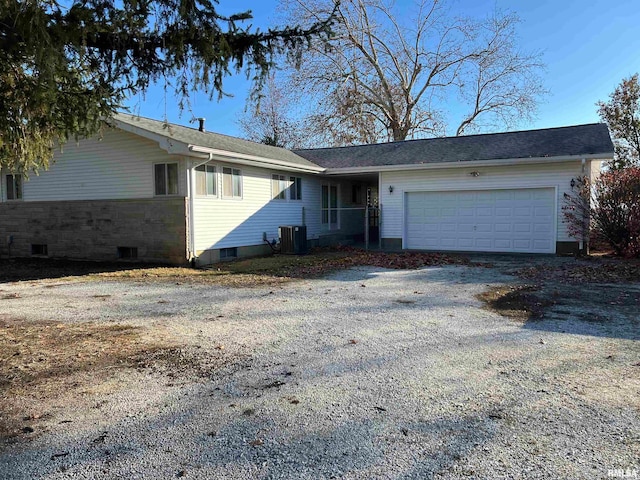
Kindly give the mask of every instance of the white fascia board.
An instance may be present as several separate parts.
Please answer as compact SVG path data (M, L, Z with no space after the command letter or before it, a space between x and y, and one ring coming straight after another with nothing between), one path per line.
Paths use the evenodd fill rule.
M111 119L114 125L119 129L136 135L158 143L159 147L170 154L183 155L189 155L188 145L183 142L179 141L163 135L160 135L142 128L122 122L118 120Z
M613 158L613 153L607 154L571 155L567 156L545 157L518 158L480 161L445 162L421 164L409 164L377 166L335 168L329 168L323 173L326 175L345 175L350 174L373 173L392 171L422 170L433 169L468 168L495 166L522 165L529 164L545 164L565 162L569 161L594 160L603 160Z
M307 166L294 164L289 162L262 157L232 152L224 150L214 149L193 145L189 145L188 149L191 154L204 154L209 155L209 158L227 162L264 168L276 168L280 170L311 173L321 173L325 171L325 168L317 166Z

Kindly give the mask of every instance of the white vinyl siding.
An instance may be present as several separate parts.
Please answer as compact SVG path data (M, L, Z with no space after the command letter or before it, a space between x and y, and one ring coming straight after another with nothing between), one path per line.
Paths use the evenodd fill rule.
M154 194L154 163L178 163L178 194L184 196L186 191L186 169L182 159L159 148L158 144L135 135L114 129L106 129L101 138L97 136L77 142L71 141L55 152L53 161L48 170L33 174L23 181L23 201L89 200L153 198ZM2 183L3 199L6 200L6 185Z
M278 227L282 225L299 225L306 224L308 239L316 239L327 233L357 233L363 230L363 212L353 211L342 212L341 221L341 230L330 232L321 226L321 185L328 181L314 175L299 175L302 198L298 201L272 201L272 191L273 171L255 167L243 166L242 172L243 194L242 202L222 196L217 198L199 197L194 198L195 250L199 252L205 250L264 244L262 232L266 233L269 241L278 238ZM340 192L351 192L351 184L345 182L344 186L340 182ZM222 188L222 175L219 175L218 187ZM338 199L338 206L344 206L342 199ZM222 171L223 165L217 165L218 172ZM291 176L289 172L283 172L287 179Z
M556 241L576 241L568 235L562 216L563 194L571 191L570 183L571 179L583 174L581 161L530 165L515 165L496 167L475 167L471 165L467 168L416 170L381 173L380 182L381 186L380 197L382 208L381 234L383 238L406 238L404 203L405 193L409 192L482 190L532 188L555 188L557 193L555 200L556 215ZM477 178L469 174L474 171L480 172ZM590 166L588 161L584 173L589 171ZM394 187L393 193L389 193L389 185Z

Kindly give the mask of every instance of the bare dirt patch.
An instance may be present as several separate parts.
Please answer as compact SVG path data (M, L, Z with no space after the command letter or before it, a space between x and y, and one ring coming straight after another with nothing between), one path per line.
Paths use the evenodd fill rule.
M78 379L83 374L90 374L91 383L94 388L115 370L145 366L160 354L176 348L175 344L161 338L161 331L151 335L143 328L120 324L101 325L91 322L78 323L34 322L0 315L0 438L14 436L22 431L28 433L29 427L22 427L21 423L30 416L18 407L17 397L27 397L36 402L44 402L57 398L71 391L76 391L85 387Z
M525 322L534 319L538 319L542 317L546 308L556 303L553 300L541 297L539 293L541 287L534 285L505 285L492 288L487 291L477 295L477 298L485 303L486 308L501 315Z
M567 283L613 283L640 282L640 261L635 259L592 257L588 257L571 262L555 265L541 264L520 269L515 273L522 278L537 281L551 281Z

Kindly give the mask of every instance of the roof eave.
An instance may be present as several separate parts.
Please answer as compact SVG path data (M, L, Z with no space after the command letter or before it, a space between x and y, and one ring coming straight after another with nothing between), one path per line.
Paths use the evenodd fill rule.
M468 161L408 164L375 166L326 168L325 175L331 175L373 173L391 171L416 170L438 169L461 168L493 166L504 166L530 164L543 164L564 162L571 161L579 161L583 159L590 160L605 160L613 158L613 152L608 153L558 156L548 157L515 158L477 161L473 160Z
M114 126L121 130L147 139L158 143L160 148L170 154L181 155L189 155L188 145L178 140L152 132L146 129L115 119L110 119Z
M318 166L306 166L280 160L217 149L210 148L186 143L145 129L113 118L112 121L116 127L122 130L139 136L157 142L160 148L171 154L190 156L198 158L208 158L240 164L265 168L277 168L282 170L312 173L321 173L325 171L325 168Z
M212 159L234 163L265 168L276 168L282 170L311 173L323 173L326 169L320 166L302 165L280 160L257 156L244 154L194 145L188 145L189 152L198 156L197 154L206 154Z

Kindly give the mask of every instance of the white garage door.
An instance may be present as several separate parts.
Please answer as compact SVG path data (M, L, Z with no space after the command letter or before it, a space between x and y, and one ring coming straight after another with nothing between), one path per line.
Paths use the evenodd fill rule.
M498 252L547 253L555 253L555 189L550 188L534 189L469 191L425 192L406 193L406 229L405 248L412 249Z

